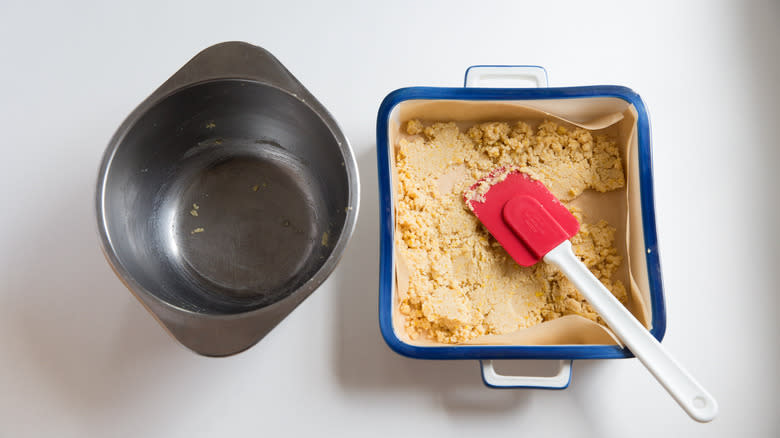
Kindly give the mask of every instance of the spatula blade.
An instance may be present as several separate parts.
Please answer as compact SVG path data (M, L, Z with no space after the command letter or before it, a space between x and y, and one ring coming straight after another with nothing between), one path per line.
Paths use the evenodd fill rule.
M476 183L463 195L468 206L513 259L522 266L532 266L542 259L547 252L559 244L575 235L579 229L579 222L563 204L540 182L517 170L498 168Z

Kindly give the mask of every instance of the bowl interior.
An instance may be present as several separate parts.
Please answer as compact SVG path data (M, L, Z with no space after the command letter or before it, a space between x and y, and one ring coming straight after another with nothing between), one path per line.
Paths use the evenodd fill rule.
M231 314L253 310L285 298L311 278L330 256L345 224L349 199L348 178L339 142L319 116L300 99L276 88L251 81L221 80L184 88L154 105L129 128L116 147L104 174L102 199L103 221L110 248L126 272L150 293L179 308L206 314Z

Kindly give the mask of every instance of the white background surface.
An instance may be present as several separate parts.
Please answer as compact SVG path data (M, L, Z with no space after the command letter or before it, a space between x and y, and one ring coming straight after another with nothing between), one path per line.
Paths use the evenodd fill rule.
M152 437L324 435L365 436L717 436L778 437L779 282L778 145L780 54L780 7L777 2L680 2L594 5L590 2L425 3L318 3L150 2L135 0L124 5L0 3L0 118L2 131L0 193L0 436ZM380 100L393 89L414 85L460 86L466 66L481 63L540 64L548 68L551 86L621 84L639 91L651 110L659 235L668 313L666 345L719 400L722 414L711 424L699 425L688 418L635 360L575 362L573 385L565 391L493 390L482 387L476 362L428 362L402 358L385 347L377 326L378 219L374 121ZM176 344L116 279L99 250L93 215L93 191L99 158L110 136L129 112L200 49L224 40L244 40L268 48L330 109L352 142L359 164L363 193L358 227L339 267L328 281L263 341L246 353L227 359L202 359Z

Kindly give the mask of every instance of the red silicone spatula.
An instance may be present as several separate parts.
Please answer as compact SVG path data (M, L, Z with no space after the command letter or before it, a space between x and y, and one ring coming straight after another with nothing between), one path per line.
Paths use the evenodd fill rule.
M465 195L466 202L477 217L517 263L524 266L530 266L541 260L554 265L569 279L619 338L657 379L688 414L694 419L701 422L711 421L718 412L717 402L694 378L679 365L663 347L608 290L573 253L569 239L577 233L579 224L575 217L541 183L520 172L499 168L473 186Z

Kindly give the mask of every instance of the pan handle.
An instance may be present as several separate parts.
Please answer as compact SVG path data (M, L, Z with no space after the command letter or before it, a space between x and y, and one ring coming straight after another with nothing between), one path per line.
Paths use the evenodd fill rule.
M537 88L548 87L548 78L546 70L542 66L528 65L474 65L466 69L464 80L464 87ZM553 377L523 376L510 376L498 374L493 366L493 360L481 360L481 366L482 378L485 385L494 388L529 388L562 389L567 388L571 380L572 370L572 360L560 360L558 372Z
M464 87L495 88L544 88L548 87L548 78L546 70L542 66L528 65L475 65L469 67L466 71L464 81Z
M487 386L493 388L526 388L549 389L564 389L568 387L570 383L572 375L572 360L559 360L559 368L556 375L550 377L528 376L511 376L499 374L494 368L492 360L480 360L483 383Z

